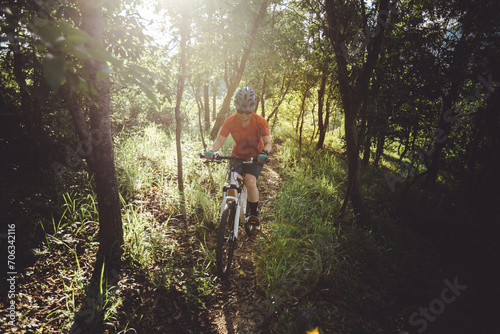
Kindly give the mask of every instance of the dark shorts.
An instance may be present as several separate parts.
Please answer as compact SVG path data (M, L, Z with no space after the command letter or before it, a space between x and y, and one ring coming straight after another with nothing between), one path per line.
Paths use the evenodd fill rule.
M233 168L236 168L237 172L241 174L249 174L253 175L257 178L258 178L263 168L263 164L244 164L240 162L234 160L233 164Z

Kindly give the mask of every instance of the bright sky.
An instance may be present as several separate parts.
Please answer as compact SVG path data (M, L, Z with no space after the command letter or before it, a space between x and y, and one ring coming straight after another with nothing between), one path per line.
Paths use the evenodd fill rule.
M165 18L161 17L155 10L153 5L146 3L143 7L138 9L139 14L147 21L146 28L146 34L152 36L157 44L166 44L170 38L166 33L160 31L160 18L165 21ZM149 21L153 21L152 24L149 24Z

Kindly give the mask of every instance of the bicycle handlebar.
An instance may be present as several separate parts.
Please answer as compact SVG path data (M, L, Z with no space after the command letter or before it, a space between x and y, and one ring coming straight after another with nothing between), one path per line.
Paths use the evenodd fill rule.
M267 157L266 160L262 162L258 161L257 157L245 158L233 156L223 156L218 154L214 154L214 157L212 161L206 161L209 162L214 162L219 163L223 161L221 160L234 160L241 161L244 163L259 163L268 162L271 160ZM199 153L199 157L203 159L206 157L203 153Z

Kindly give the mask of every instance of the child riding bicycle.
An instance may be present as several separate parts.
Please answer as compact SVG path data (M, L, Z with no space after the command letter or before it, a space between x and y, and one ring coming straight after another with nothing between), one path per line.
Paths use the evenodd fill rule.
M236 94L234 101L237 112L226 119L218 136L212 146L205 154L205 158L211 160L214 156L214 152L217 152L225 142L230 133L235 142L232 152L235 157L246 158L257 157L258 161L263 163L267 158L272 148L271 138L268 124L266 120L262 117L253 112L256 105L256 95L254 90L249 87L242 87ZM249 217L248 221L255 224L259 224L258 214L259 192L257 185L257 180L263 168L263 164L240 164L237 168L240 174L245 174L245 178L244 182L248 192L247 207Z

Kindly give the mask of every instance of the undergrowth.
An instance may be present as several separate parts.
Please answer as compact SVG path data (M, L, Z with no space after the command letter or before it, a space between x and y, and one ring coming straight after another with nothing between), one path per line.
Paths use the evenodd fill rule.
M393 226L394 222L389 215L376 210L371 226L358 226L353 212L349 211L341 219L339 213L344 199L347 165L337 152L339 148L327 147L322 150L309 149L305 147L299 151L295 134L287 133L278 154L281 163L279 168L283 181L266 219L270 221L264 232L258 236L254 244L254 257L258 284L268 297L274 310L281 314L272 328L276 333L292 332L297 324L297 315L308 314L308 321L314 321L325 331L325 319L332 323L347 315L341 311L332 309L331 302L314 301L310 298L318 293L318 287L332 289L338 297L340 291L349 291L356 295L362 294L366 288L360 289L360 285L370 285L379 290L388 271L397 270L389 261L392 242L386 238L382 238L381 226ZM369 200L376 197L383 186L374 186L382 183L383 176L375 171L366 169L361 177L369 178L369 187L365 188ZM371 274L367 277L363 277L367 273Z
M175 150L175 140L156 125L149 125L139 132L123 135L115 141L116 163L122 201L122 218L124 230L124 262L129 269L145 278L153 288L169 292L175 291L180 293L185 302L193 307L203 304L203 296L209 296L217 287L215 276L210 272L216 255L206 246L206 238L217 219L218 211L217 198L212 195L221 183L223 176L223 170L214 165L209 169L204 166L198 156L202 145L191 138L183 142L184 198L190 225L181 226L184 217L177 217L180 206L180 197L177 188L177 164ZM55 256L71 262L55 272L41 264L35 270L41 272L50 271L52 281L62 285L58 293L64 296L61 303L56 303L51 311L42 313L36 305L25 310L19 327L31 328L37 332L68 332L85 295L98 246L96 241L98 216L96 195L93 190L93 181L86 169L78 171L81 183L70 192L62 192L60 196L60 212L53 212L51 219L40 219L38 225L44 236L45 243L36 253L42 258ZM96 312L104 312L104 322L109 324L119 316L122 300L115 294L106 290L101 294L104 298L100 304L104 309ZM184 244L179 244L179 233L186 235ZM29 314L37 313L38 318L34 321ZM49 266L51 261L43 261Z
M363 183L368 205L372 211L372 225L358 226L353 212L348 210L342 219L339 215L346 186L346 163L338 152L340 148L329 146L322 150L315 150L306 145L299 150L295 134L278 127L276 136L281 145L272 153L280 165L274 167L282 179L279 190L268 209L263 213L264 227L253 243L253 254L257 284L265 294L271 309L279 315L270 325L271 332L283 333L295 327L297 314L306 314L307 322L318 324L319 331L339 330L336 324L350 321L350 310L332 306L332 302L318 297L319 290L333 298L343 298L347 293L361 300L370 289L381 291L387 288L387 279L404 265L393 260L394 238L384 236L399 236L390 207L390 198L381 197L385 190L383 175L375 169L367 169L362 172ZM189 137L183 143L184 197L180 196L177 187L177 167L174 138L155 125L150 125L141 131L121 136L116 142L116 162L123 205L124 251L123 261L127 270L145 279L143 284L159 294L176 294L188 308L205 307L206 300L221 288L214 274L215 254L206 241L217 226L220 198L220 189L224 176L224 166L212 164L205 167L198 156L203 146ZM41 332L67 332L87 288L87 281L97 250L97 208L92 178L86 177L79 191L67 192L61 195L62 210L47 220L41 220L39 225L45 234L45 248L39 253L73 259L66 267L53 274L51 279L61 283L65 301L43 316L44 326L32 325ZM104 291L105 320L112 329L112 322L127 322L123 332L134 331L134 326L145 326L151 320L146 313L129 320L126 307L117 293ZM181 197L185 199L186 217L180 217ZM232 143L228 141L222 150L228 154ZM33 310L27 310L24 320L28 321Z

